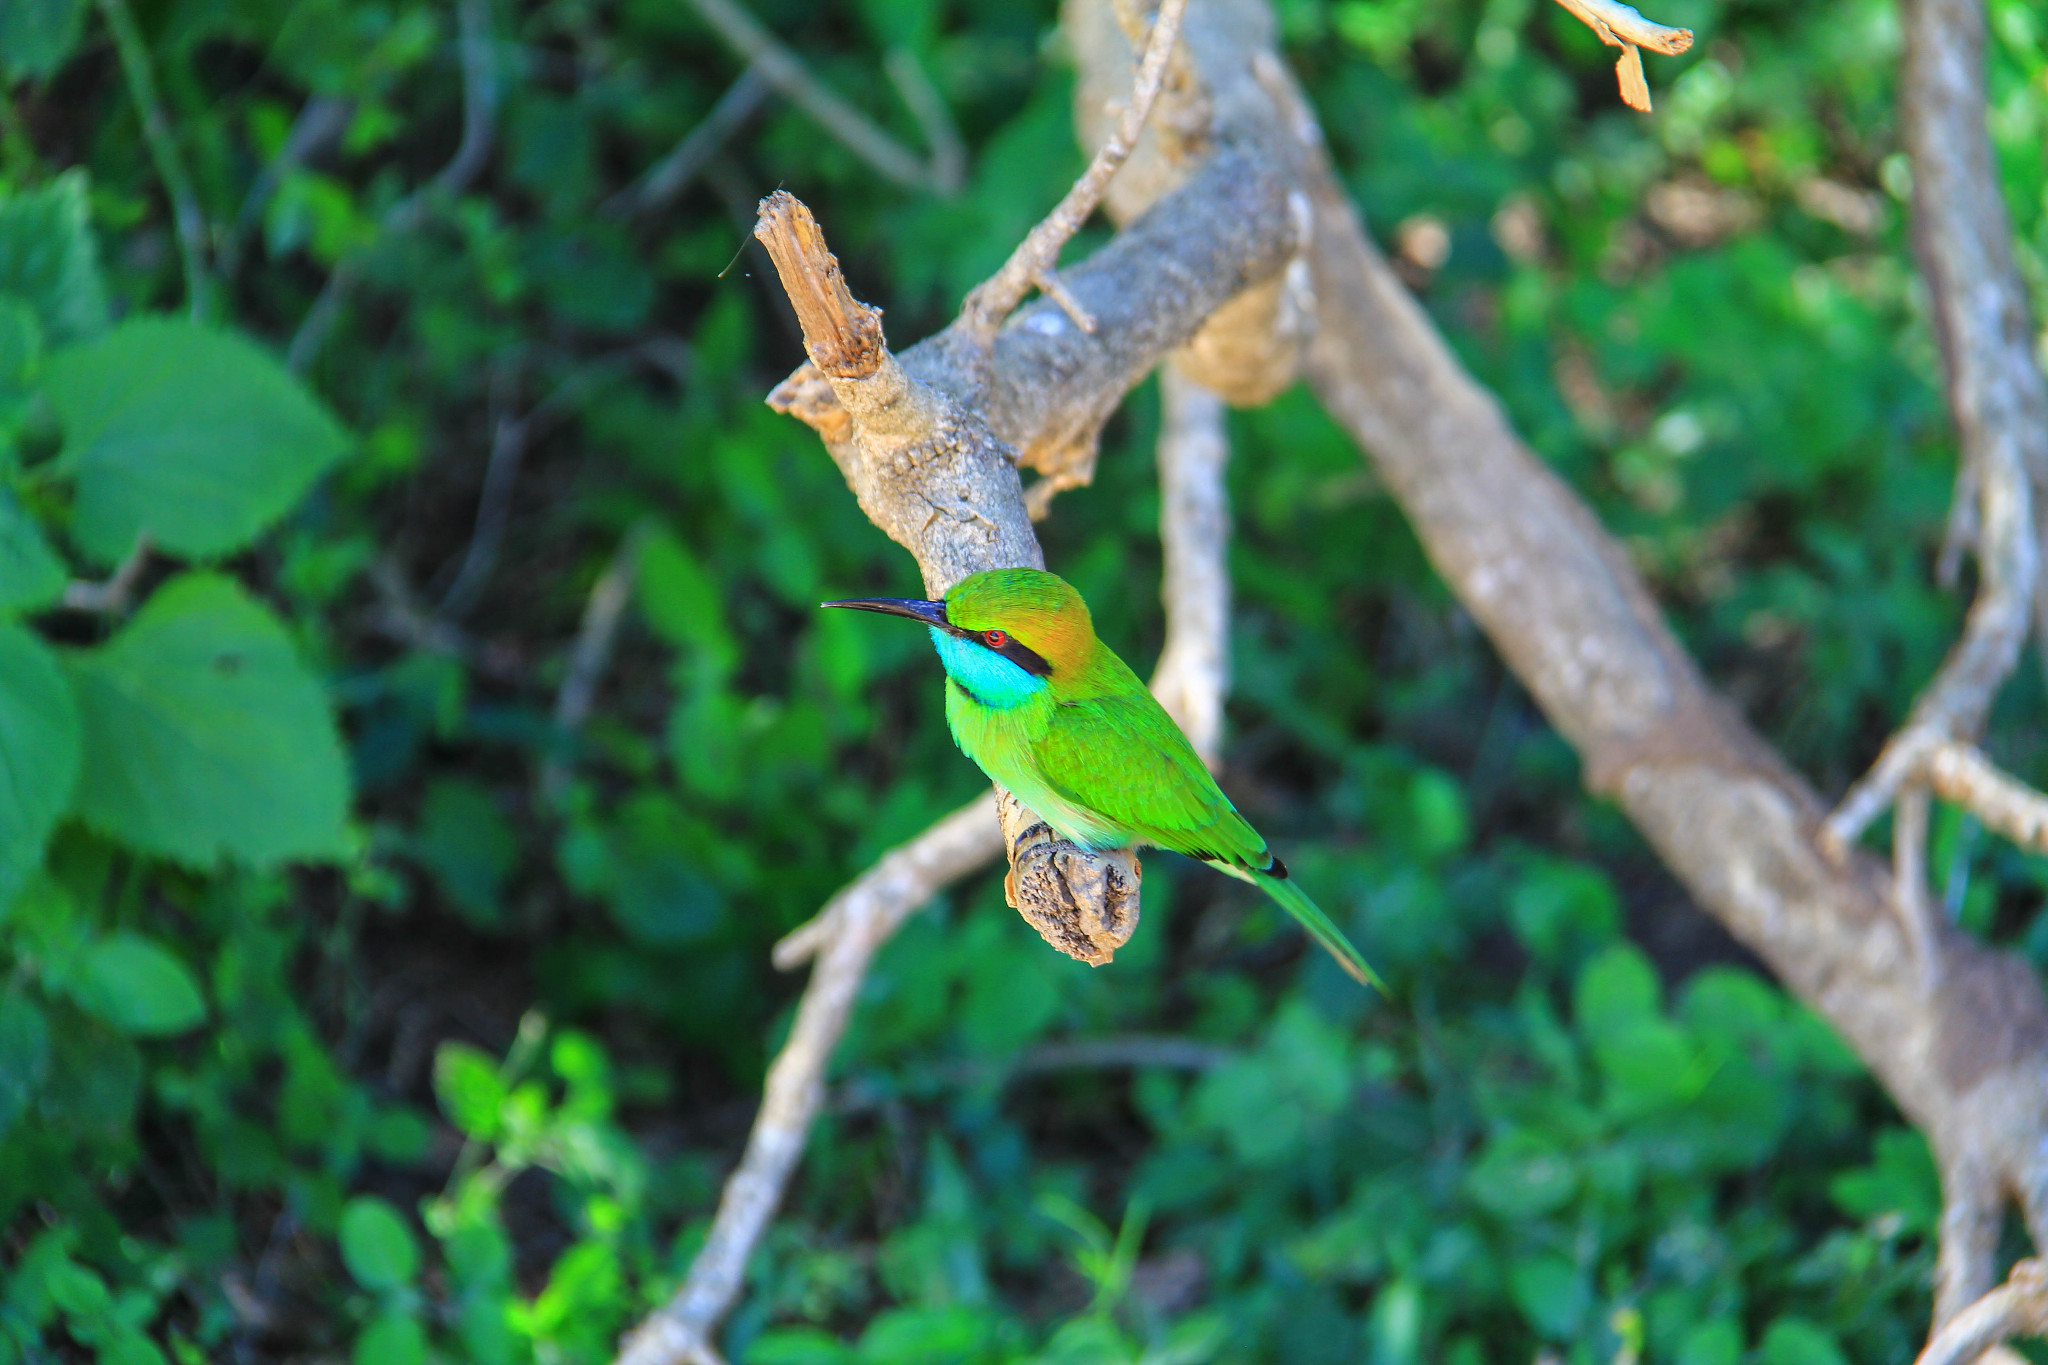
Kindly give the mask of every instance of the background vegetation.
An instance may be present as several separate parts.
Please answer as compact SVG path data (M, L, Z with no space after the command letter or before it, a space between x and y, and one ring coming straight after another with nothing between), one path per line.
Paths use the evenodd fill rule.
M827 81L914 147L921 130L880 72L906 55L939 90L971 153L958 195L893 185L775 97L667 204L617 198L702 119L742 66L678 0L207 0L0 0L0 1157L0 1360L599 1361L688 1264L793 996L766 949L876 855L973 794L981 779L946 740L933 661L913 634L812 608L821 596L915 591L913 566L862 518L811 434L758 401L801 352L772 275L744 243L755 197L784 183L819 211L855 285L906 343L939 325L1079 169L1050 5L1033 0L759 0L752 8ZM1924 1329L1937 1189L1926 1152L1843 1049L1687 903L1476 636L1348 445L1300 392L1234 420L1237 618L1227 786L1395 984L1398 1006L1363 996L1251 892L1162 854L1148 859L1145 926L1108 970L1054 956L979 877L911 923L870 976L824 1125L725 1344L760 1365L970 1361L1581 1362L1792 1365L1907 1358ZM1652 60L1653 118L1619 108L1608 58L1577 22L1541 0L1281 0L1288 42L1367 219L1513 421L1626 537L1708 670L1825 789L1856 773L1954 633L1959 598L1932 585L1954 460L1904 225L1905 171L1890 122L1897 25L1885 0L1675 0L1653 16L1700 32L1690 56ZM1150 388L1112 428L1097 487L1061 497L1043 539L1127 658L1148 660L1160 637ZM2029 0L1992 0L1992 125L2029 280L2048 290L2048 25ZM1936 882L1965 926L2048 964L2047 867L1951 821L1937 832ZM592 584L625 552L640 570L617 655L580 732L556 723L556 695ZM2035 676L1990 745L2022 777L2048 776ZM1091 1065L1076 1039L1115 1039L1149 1065Z

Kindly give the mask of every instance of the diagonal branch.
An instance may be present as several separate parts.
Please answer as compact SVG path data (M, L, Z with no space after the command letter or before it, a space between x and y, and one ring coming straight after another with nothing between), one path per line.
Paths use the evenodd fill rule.
M681 193L728 140L762 107L772 86L758 65L750 65L716 101L710 111L664 156L631 185L619 191L604 203L602 212L614 217L650 213L665 206Z
M702 18L771 85L808 114L829 135L837 139L883 177L905 188L931 190L943 196L957 192L962 165L953 156L952 145L934 146L932 163L927 164L811 73L803 62L735 0L688 0ZM928 110L912 110L929 129Z
M1916 1359L1915 1365L1970 1365L1992 1349L2012 1338L2048 1336L2048 1265L2039 1260L2026 1260L2015 1265L2007 1281L1958 1312L1934 1337Z
M188 312L196 320L206 320L213 310L213 283L208 267L209 228L176 137L157 90L148 49L126 0L99 0L137 110L149 153L171 204L174 229L178 241L186 288Z
M378 227L380 237L417 230L434 204L458 198L485 168L493 144L501 90L488 0L457 0L464 122L456 149L440 172L425 186L400 199L385 212ZM293 372L304 372L322 350L361 274L361 247L338 261L287 347L286 364Z

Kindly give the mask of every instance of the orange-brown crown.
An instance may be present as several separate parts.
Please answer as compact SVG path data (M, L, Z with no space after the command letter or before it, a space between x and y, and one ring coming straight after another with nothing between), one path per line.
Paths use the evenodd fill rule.
M1091 660L1097 643L1088 607L1078 592L1057 575L1041 570L1019 568L984 571L962 580L945 595L946 615L949 625L969 631L1000 629L1050 664L1056 674L1075 674Z

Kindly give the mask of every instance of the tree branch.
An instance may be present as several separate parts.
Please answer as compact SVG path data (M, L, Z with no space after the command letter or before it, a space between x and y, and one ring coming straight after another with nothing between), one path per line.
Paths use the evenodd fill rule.
M550 802L558 801L568 783L571 764L569 749L587 717L599 683L611 659L625 607L630 600L637 574L643 530L639 526L629 532L590 592L558 694L553 717L558 748L543 765L540 781L541 795Z
M1852 788L1828 823L1829 838L1844 845L1877 817L1920 758L1941 740L1974 741L1997 691L2014 668L2039 596L2040 527L2033 506L2034 488L2048 477L2048 390L2034 357L2026 290L2011 256L2009 220L1998 184L1985 118L1984 19L1980 0L1902 0L1907 43L1900 101L1904 139L1914 172L1915 235L1942 345L1947 397L1962 449L1956 497L1975 495L1975 508L1963 522L1973 533L1981 581L1961 638L1867 776Z
M1230 526L1225 473L1230 455L1222 401L1183 373L1176 361L1160 369L1162 417L1157 449L1161 507L1160 528L1164 565L1162 592L1167 624L1165 641L1150 686L1212 769L1220 758L1224 701L1229 685L1230 582L1227 563Z
M2015 1265L2006 1283L1992 1290L1953 1316L1918 1356L1914 1365L1970 1365L1991 1349L2015 1337L2048 1335L2048 1266L2038 1260L2025 1260Z
M711 157L762 107L772 86L758 65L750 65L714 104L711 110L660 160L631 185L606 200L602 211L611 217L650 213L667 205L693 180Z
M458 0L459 48L463 81L463 126L456 151L432 181L392 205L380 222L380 235L409 232L420 226L434 202L457 199L486 167L493 142L500 90L488 0ZM361 248L338 261L287 347L286 365L295 372L304 372L323 348L361 274Z
M808 114L824 130L888 180L906 188L931 190L943 196L957 192L957 166L946 154L951 150L934 147L934 159L928 165L812 74L802 61L735 0L688 0L701 17L770 84Z
M1094 333L1097 323L1085 306L1054 278L1060 250L1094 212L1110 182L1134 150L1166 78L1168 64L1180 31L1188 0L1161 0L1133 86L1112 136L1103 143L1084 172L1051 213L1031 230L995 275L969 293L962 310L963 332L986 348L992 344L998 329L1034 287L1050 295L1084 333Z
M104 581L75 580L66 584L59 603L65 608L76 611L122 616L128 610L135 590L152 557L152 546L147 536L141 535L130 552Z
M738 1295L747 1262L781 1199L824 1093L823 1075L846 1025L872 955L910 912L955 880L987 862L1002 847L989 795L944 818L919 838L891 852L832 899L818 917L777 945L775 961L786 969L815 954L815 962L787 1042L770 1067L759 1112L740 1165L726 1183L711 1229L681 1289L622 1344L617 1365L659 1365L718 1360L711 1336Z
M1667 55L1681 54L1691 47L1694 36L1690 30L1660 25L1644 18L1637 10L1617 0L1558 0L1559 4L1586 25L1607 45L1622 49L1616 66L1620 93L1624 103L1641 112L1651 112L1652 104L1638 48L1643 47Z
M153 163L171 204L174 229L179 245L190 317L203 321L213 313L212 285L207 263L209 230L175 135L156 88L148 49L125 0L99 0L123 69Z
M930 592L992 562L1037 562L1011 459L1043 469L1092 444L1102 420L1137 377L1196 334L1224 304L1279 277L1307 245L1316 328L1304 365L1317 394L1366 449L1439 570L1583 761L1589 786L1616 799L1701 903L1753 949L1860 1054L1951 1170L1965 1153L1992 1192L2019 1192L2035 1231L2048 1178L2048 1010L2030 967L1940 926L1943 974L1929 990L1896 914L1887 872L1866 854L1825 857L1816 839L1824 812L1814 792L1712 693L1670 632L1629 559L1575 496L1515 436L1369 242L1326 164L1316 124L1274 51L1271 15L1258 0L1204 0L1182 38L1216 114L1209 155L1171 174L1118 180L1125 232L1062 279L1098 327L1085 334L1049 299L1027 306L985 349L960 325L897 356L862 340L857 317L815 259L790 293L843 320L844 336L814 353L771 401L817 428L871 518L917 556ZM1076 41L1084 89L1100 89L1130 57ZM721 1299L672 1342L703 1344L739 1281L731 1267ZM826 953L861 935L850 918L842 932L803 931L803 945ZM1107 0L1071 0L1067 20L1106 10ZM744 1264L746 1246L726 1237L718 1255ZM730 1190L720 1215L754 1197Z

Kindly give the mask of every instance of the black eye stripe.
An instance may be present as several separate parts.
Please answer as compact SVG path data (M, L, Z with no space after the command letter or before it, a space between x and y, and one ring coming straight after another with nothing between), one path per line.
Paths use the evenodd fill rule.
M993 629L982 633L982 643L990 649L1017 664L1035 676L1046 677L1053 671L1051 665L1042 657L1000 629Z

